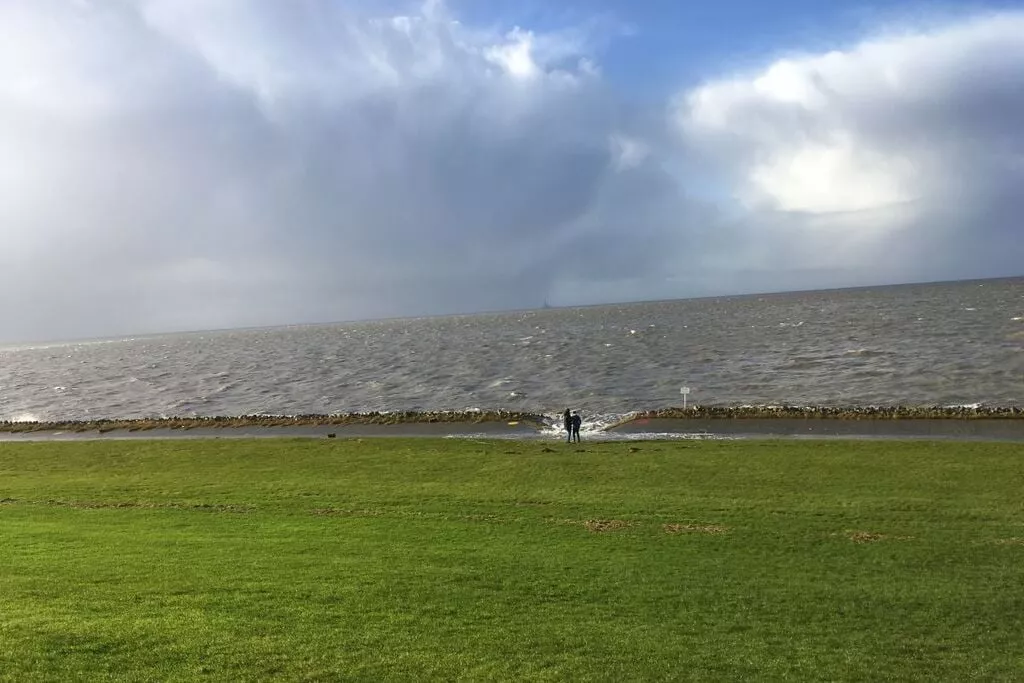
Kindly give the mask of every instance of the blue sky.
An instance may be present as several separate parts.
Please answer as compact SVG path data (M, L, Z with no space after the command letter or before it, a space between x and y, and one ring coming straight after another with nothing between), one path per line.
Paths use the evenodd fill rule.
M284 5L278 0L0 0L0 306L6 314L0 342L495 310L622 301L1016 275L1024 262L1024 131L1024 11L1019 2L900 3L707 1L307 0Z
M981 0L951 3L927 2L864 2L857 0L638 0L562 0L555 2L532 0L460 0L452 4L460 17L472 23L530 27L541 30L555 30L567 26L597 23L609 35L620 32L603 44L602 69L615 86L655 98L686 86L733 71L757 68L766 59L795 52L836 50L886 27L913 27L989 11L1021 8L1014 0Z

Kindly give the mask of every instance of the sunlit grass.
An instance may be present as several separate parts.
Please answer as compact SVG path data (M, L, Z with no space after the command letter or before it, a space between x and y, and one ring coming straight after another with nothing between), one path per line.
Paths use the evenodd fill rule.
M1024 448L1011 444L891 442L660 442L569 445L503 441L327 439L0 444L0 677L4 680L423 680L732 680L747 678L810 680L1024 679Z

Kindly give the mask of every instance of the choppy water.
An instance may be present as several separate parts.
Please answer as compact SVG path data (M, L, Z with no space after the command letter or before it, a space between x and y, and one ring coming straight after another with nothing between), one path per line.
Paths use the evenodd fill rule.
M182 334L0 348L0 419L41 420L256 414L298 414L385 410L510 409L553 414L571 405L602 421L631 411L681 405L680 386L691 386L690 401L703 404L930 405L1024 406L1024 278L1017 279L718 298L507 313Z

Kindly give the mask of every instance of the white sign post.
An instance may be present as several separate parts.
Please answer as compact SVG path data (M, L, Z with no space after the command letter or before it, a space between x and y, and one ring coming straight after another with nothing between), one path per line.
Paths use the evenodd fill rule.
M683 406L684 412L687 408L687 398L690 392L690 387L684 386L680 388L680 392L683 397Z

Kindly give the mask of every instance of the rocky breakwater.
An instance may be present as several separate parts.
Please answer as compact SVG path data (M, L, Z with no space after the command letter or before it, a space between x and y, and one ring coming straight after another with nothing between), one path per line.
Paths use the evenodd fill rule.
M747 437L899 438L963 439L1024 442L1024 409L1016 407L946 406L860 406L850 407L782 406L697 406L685 409L673 408L638 413L610 428L617 433L628 434L688 434L692 433Z
M630 417L630 421L638 419L802 419L865 420L913 420L950 419L959 420L982 419L1024 419L1024 407L944 406L809 406L764 405L760 406L693 406L685 408L675 407L637 413Z
M237 416L132 418L126 419L102 419L83 421L0 422L0 432L13 433L58 432L84 433L89 432L106 433L116 431L139 432L157 430L186 430L220 428L268 428L370 425L460 424L515 423L541 427L546 419L539 414L500 410L490 411L412 411L353 413L326 415L315 414L288 416L257 415Z

